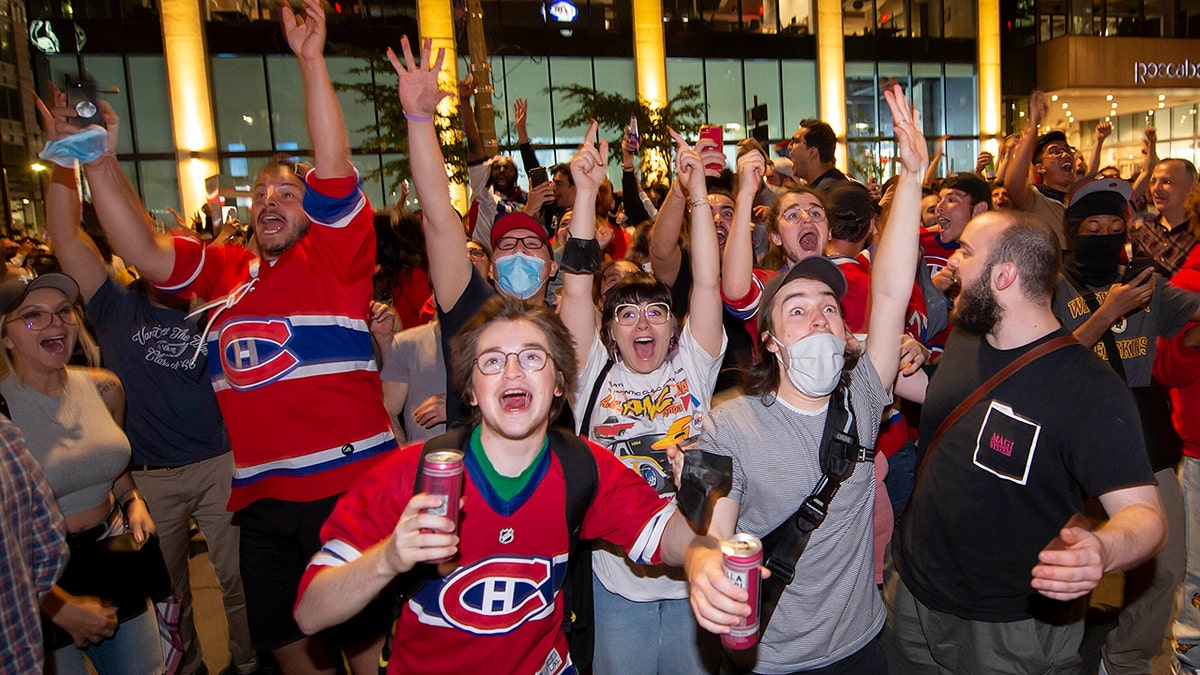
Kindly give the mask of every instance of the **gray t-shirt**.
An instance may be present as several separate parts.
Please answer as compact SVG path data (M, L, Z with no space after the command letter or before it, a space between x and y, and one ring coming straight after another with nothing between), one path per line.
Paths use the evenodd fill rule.
M786 588L757 651L757 662L737 664L761 673L776 674L823 667L858 651L879 633L887 614L874 581L873 520L875 480L873 463L859 464L832 501L825 522L815 530L796 567L796 580ZM733 458L733 485L729 497L739 503L737 531L764 537L798 509L820 479L819 448L826 412L805 413L779 400L768 406L758 396L743 396L718 406L703 422L699 448ZM861 445L874 447L881 412L890 401L868 357L864 356L853 371L850 390Z
M438 322L430 322L401 332L395 335L389 347L380 376L383 381L405 383L409 386L402 414L407 441L424 440L445 433L445 424L439 424L429 429L423 427L413 418L413 411L430 396L446 393L446 375Z

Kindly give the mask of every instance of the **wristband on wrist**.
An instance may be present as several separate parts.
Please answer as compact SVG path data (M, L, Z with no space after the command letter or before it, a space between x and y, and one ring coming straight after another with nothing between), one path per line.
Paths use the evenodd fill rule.
M413 122L419 122L432 123L434 120L432 116L415 115L405 111L402 113L406 120Z
M580 274L593 274L599 270L600 264L600 248L595 238L589 239L580 239L572 236L564 246L560 268L569 273Z
M703 198L699 198L695 200L690 201L689 204L694 208L699 208L704 206L708 206L707 196Z

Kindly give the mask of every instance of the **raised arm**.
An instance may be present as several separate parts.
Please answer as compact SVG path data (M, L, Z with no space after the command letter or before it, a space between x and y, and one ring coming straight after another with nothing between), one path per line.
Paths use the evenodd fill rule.
M168 279L174 267L175 252L169 236L155 233L148 212L121 170L112 149L116 147L120 120L109 104L101 100L107 135L96 140L100 154L83 164L89 183L98 217L113 247L127 263L137 267L141 275L153 282L162 282ZM50 140L49 146L68 136L82 132L68 120L76 113L67 103L66 95L54 88L51 109L35 96L35 103L45 132ZM72 160L67 168L56 162L47 198L48 208L78 209L78 196L64 184L76 182ZM64 217L71 220L72 229L78 225L78 218L68 214ZM89 296L81 280L81 292Z
M920 182L928 161L926 143L919 124L920 116L912 107L900 86L895 85L884 92L893 117L901 167L891 208L872 267L871 286L870 332L867 338L867 351L881 380L889 389L896 377L899 364L899 336L903 332L905 311L911 294L913 275L919 260L920 203L922 198Z
M575 198L569 230L572 239L581 242L596 239L596 231L594 214L598 190L604 180L608 154L608 143L602 140L596 145L598 125L594 120L586 133L584 141L569 166L575 183ZM590 273L576 273L564 270L563 287L563 297L559 305L561 318L574 337L577 362L585 364L596 333L595 307L592 296L594 274Z
M1024 208L1030 196L1029 172L1035 149L1040 121L1048 109L1045 93L1035 90L1030 97L1028 124L1022 133L1016 149L1006 166L1003 181L1010 198L1018 208Z
M87 303L108 277L102 259L91 240L80 231L81 207L78 189L78 176L75 170L53 165L46 193L46 230L64 272L76 280L85 303Z
M1103 145L1106 139L1111 135L1112 129L1112 123L1103 121L1098 123L1095 132L1095 144L1088 162L1086 177L1089 178L1095 177L1099 170L1100 159Z
M682 260L682 252L679 242L685 211L686 197L678 178L672 181L661 208L658 211L650 235L649 254L654 276L660 281L669 286L673 285L677 279Z
M398 94L408 123L409 159L414 185L422 206L422 222L429 262L429 273L437 302L444 311L455 307L471 277L472 267L466 252L467 237L459 215L451 203L445 164L433 121L438 103L450 93L439 88L438 77L445 55L440 48L435 61L431 61L431 39L424 40L420 65L415 64L407 37L401 39L403 61L389 48L387 55L398 76Z
M752 286L754 259L752 235L753 225L752 220L755 196L765 171L765 159L760 152L748 152L737 159L738 185L733 219L726 240L721 263L721 289L725 297L731 301L737 301L746 297Z
M1147 128L1144 133L1143 150L1145 157L1142 171L1132 185L1131 200L1140 206L1145 197L1150 179L1159 160L1157 153L1157 137L1155 128Z
M938 177L938 173L941 161L944 156L944 144L950 135L943 135L936 140L934 146L934 153L930 159L922 181L923 187L931 189L934 182Z
M693 284L690 296L687 322L692 335L708 355L715 357L720 356L723 339L720 255L712 211L706 196L704 162L699 153L688 145L676 131L669 130L677 145L677 174L686 183L691 197L691 248L690 255Z
M307 127L313 147L316 175L321 178L334 178L354 175L354 168L350 161L350 146L348 133L340 104L336 96L323 54L326 35L325 14L320 0L305 0L303 17L297 16L286 2L280 3L280 15L286 39L299 64L305 93Z

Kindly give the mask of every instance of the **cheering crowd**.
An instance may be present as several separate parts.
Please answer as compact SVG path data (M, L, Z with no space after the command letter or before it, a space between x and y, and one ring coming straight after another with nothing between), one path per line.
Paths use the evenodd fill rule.
M884 88L895 131L896 176L863 184L835 168L836 134L826 122L805 119L791 139L772 147L741 140L732 169L717 141L671 133L676 152L667 183L640 184L636 128L621 135L621 189L608 179L609 147L593 122L571 162L543 169L525 128L529 107L518 99L514 116L527 185L509 156L487 157L471 114L472 82L458 86L472 188L468 214L455 211L436 127L444 53L403 43L387 55L396 71L418 211L373 212L354 165L341 108L324 61L325 25L320 0L305 0L302 13L280 5L284 31L301 71L313 163L271 162L255 179L246 241L229 228L210 241L185 227L158 231L113 154L120 121L104 104L105 126L81 127L61 91L37 101L52 166L45 197L49 247L11 243L0 287L0 558L3 562L0 672L206 673L193 615L188 567L193 525L203 533L224 603L233 673L467 673L1078 673L1089 602L1110 610L1099 671L1117 675L1200 670L1200 478L1200 273L1198 172L1186 159L1159 159L1147 130L1144 167L1133 182L1097 164L1111 126L1099 124L1089 165L1063 133L1039 128L1047 101L1035 91L1028 127L972 171L938 176L942 140L930 156L920 117L899 85ZM461 500L421 490L435 460L448 452L461 459ZM731 541L763 553L742 574L731 572Z

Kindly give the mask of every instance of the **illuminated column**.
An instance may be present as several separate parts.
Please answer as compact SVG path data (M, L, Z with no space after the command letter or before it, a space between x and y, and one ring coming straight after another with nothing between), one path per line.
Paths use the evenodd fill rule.
M663 31L663 14L661 0L633 0L632 5L634 36L634 48L638 98L656 115L667 105L667 95L665 61L665 43ZM655 153L644 157L643 171L650 175L666 175L669 158L659 156Z
M161 0L161 18L166 69L181 202L184 214L193 213L205 203L204 178L219 173L206 48L199 4L194 0Z
M841 0L817 0L817 56L819 91L819 117L830 125L839 139L835 162L842 171L847 170L845 80L845 66L842 6Z
M432 54L436 54L439 48L444 49L446 53L439 81L443 90L454 92L439 104L438 112L443 116L452 117L458 114L459 103L457 93L457 57L452 3L447 0L417 0L418 30L422 42L427 38L432 40ZM452 182L450 187L452 200L461 213L465 213L467 206L467 196L466 185ZM413 45L415 55L419 55L420 45ZM443 137L443 142L455 140Z
M981 148L998 155L1001 130L1002 99L1001 92L1000 21L999 0L979 0L977 7L977 67L978 73L979 131L983 142Z

